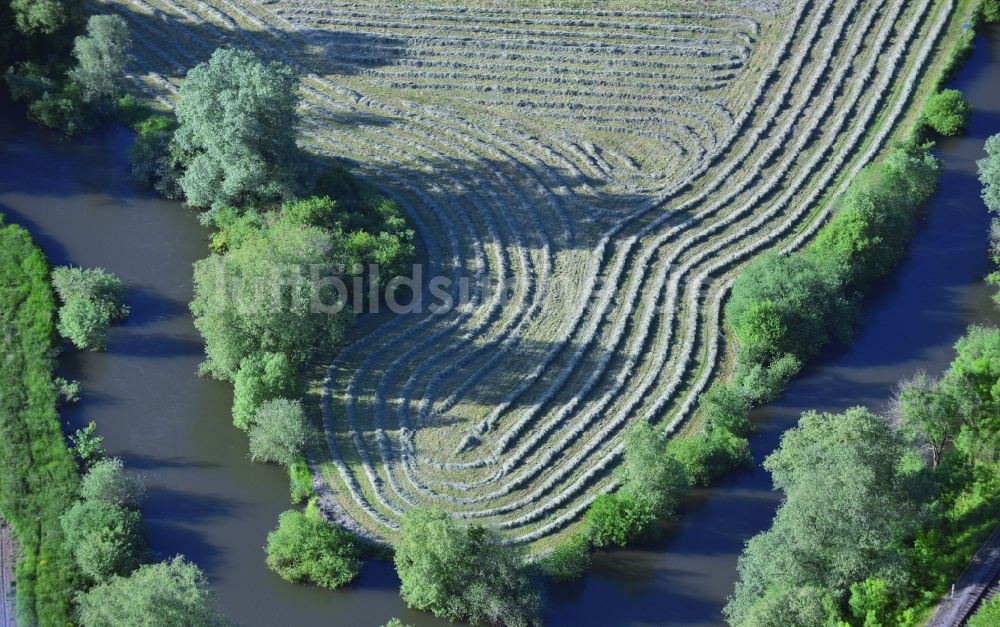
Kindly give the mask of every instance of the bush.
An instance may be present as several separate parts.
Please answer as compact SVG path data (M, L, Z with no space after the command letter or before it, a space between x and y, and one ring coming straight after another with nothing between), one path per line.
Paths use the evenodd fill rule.
M584 576L590 566L590 540L586 533L578 533L573 534L540 560L539 565L543 573L555 581L561 582L575 580Z
M990 211L996 214L1000 213L1000 134L996 134L987 139L984 146L987 157L977 162L979 179L983 187L982 192L983 200Z
M440 510L415 508L406 513L402 519L401 537L396 547L394 560L401 583L400 594L409 606L450 620L520 627L539 623L540 598L520 563L521 557L516 548L503 543L496 531L480 526L468 526L453 519Z
M255 415L261 405L267 401L281 397L291 397L295 395L296 381L295 374L287 358L283 353L267 352L255 352L242 360L234 381L233 421L236 426L245 430L249 429L253 423Z
M124 470L123 461L117 457L96 462L84 476L81 482L80 493L82 498L86 500L100 501L113 505L131 509L138 509L144 493L145 487L141 479L137 476Z
M82 572L98 582L104 581L113 575L126 575L139 566L143 560L145 546L142 534L139 513L104 501L86 501L79 501L62 516L61 522L67 548L72 552Z
M266 550L268 566L284 579L294 582L306 582L329 588L338 588L351 582L359 575L361 566L360 549L351 534L323 520L314 504L310 504L305 512L287 511L280 515L278 528L268 534Z
M229 624L213 604L213 594L204 575L197 567L177 556L172 561L143 566L127 577L115 577L85 593L78 595L79 619L82 627L116 627L124 625L139 627L154 627L160 625L196 625L200 627L224 626Z
M625 499L639 504L639 510L650 513L655 519L673 517L687 493L688 481L683 468L676 460L665 454L665 441L647 420L641 420L627 433L624 444L624 462L618 469L618 479L621 484L620 492Z
M704 419L706 430L710 431L720 429L745 437L753 430L749 419L750 401L742 391L733 386L720 383L715 383L704 393L699 398L699 409Z
M156 114L148 117L134 126L136 134L135 140L128 153L132 178L137 184L147 187L151 187L158 184L163 179L172 176L169 165L166 159L167 149L171 137L176 127L176 123L172 118Z
M276 399L266 402L259 408L249 431L250 455L254 461L279 463L285 465L290 465L299 458L315 436L315 431L302 410L300 402L283 399Z
M940 135L951 136L956 135L963 131L971 118L972 108L964 99L962 92L954 89L945 89L931 96L926 102L923 113L923 121Z
M126 318L129 308L123 304L124 286L120 279L100 269L85 270L72 267L58 267L52 273L53 285L64 304L59 312L59 332L79 348L99 350L105 348L109 324Z
M979 7L979 15L981 20L987 23L996 23L1000 22L1000 0L981 0Z
M312 480L312 474L305 460L300 455L289 467L290 489L290 499L292 504L299 504L314 496Z
M691 437L672 440L668 448L668 453L680 462L693 485L707 486L713 481L724 476L738 468L753 465L748 440L735 435L727 430L718 428Z
M598 495L587 510L586 519L590 540L595 547L601 548L611 546L623 547L633 542L648 539L656 534L654 528L658 519L649 502L618 493Z

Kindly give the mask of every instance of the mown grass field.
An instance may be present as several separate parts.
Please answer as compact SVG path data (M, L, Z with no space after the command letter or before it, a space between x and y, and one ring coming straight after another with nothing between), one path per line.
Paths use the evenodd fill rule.
M326 444L315 456L346 514L373 536L392 538L401 512L416 505L435 505L464 518L498 525L511 539L541 547L576 522L596 495L612 489L625 428L647 417L671 434L685 423L723 358L720 309L732 279L745 263L770 250L794 250L809 239L831 210L830 199L899 132L909 127L941 54L960 33L966 2L951 0L818 0L814 2L486 2L438 1L344 2L313 0L110 0L95 7L125 16L137 44L136 85L168 106L182 75L220 45L243 46L289 64L302 76L301 144L313 153L342 159L404 207L418 228L429 262L423 277L469 277L472 299L462 309L398 316L346 348L331 365L321 388ZM509 299L490 286L510 285Z

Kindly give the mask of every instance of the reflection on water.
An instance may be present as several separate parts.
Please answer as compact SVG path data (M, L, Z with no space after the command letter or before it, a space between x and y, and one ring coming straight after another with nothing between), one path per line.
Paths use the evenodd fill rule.
M162 558L182 552L207 571L225 611L233 619L245 625L381 625L394 615L418 627L447 624L405 608L397 593L398 584L390 564L370 563L358 583L345 591L332 592L285 583L265 569L262 546L279 513L288 507L287 480L283 469L248 462L246 437L230 424L231 387L195 376L202 345L188 315L192 262L207 254L207 233L189 210L135 189L126 180L128 133L114 128L80 143L58 143L23 121L23 115L5 104L0 114L0 209L10 221L27 226L54 263L103 267L123 277L132 311L127 323L112 329L107 353L69 353L61 360L63 376L82 381L83 401L62 413L71 429L96 419L108 450L144 474L150 489L143 516L153 548ZM977 109L968 137L940 142L944 168L940 189L903 265L870 302L865 313L866 324L851 347L832 354L796 380L780 402L756 412L759 433L750 440L754 457L758 462L777 446L780 435L806 409L837 411L860 404L879 409L897 380L919 369L938 373L952 359L951 346L969 323L996 320L982 276L990 269L986 256L988 217L979 199L974 165L986 136L1000 131L1000 67L989 58L1000 58L1000 35L980 39L978 52L956 82ZM592 572L584 581L551 590L546 624L559 626L616 625L704 625L721 623L720 610L734 583L736 559L746 539L768 526L778 501L766 473L758 468L696 495L678 527L656 546L596 555Z

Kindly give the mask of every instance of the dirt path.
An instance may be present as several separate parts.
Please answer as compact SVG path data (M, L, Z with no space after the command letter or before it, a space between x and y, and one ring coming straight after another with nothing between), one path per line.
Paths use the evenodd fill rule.
M977 552L969 565L960 576L953 589L952 593L945 597L928 623L928 627L950 627L962 625L973 612L979 602L995 583L1000 572L1000 527L998 527Z
M0 520L0 596L0 627L15 627L13 576L15 558L13 541L10 528L6 523Z

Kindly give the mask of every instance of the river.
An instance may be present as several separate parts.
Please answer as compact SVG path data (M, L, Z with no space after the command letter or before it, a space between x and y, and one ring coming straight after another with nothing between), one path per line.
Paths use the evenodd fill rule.
M191 263L207 254L207 233L190 210L130 185L127 173L128 131L110 128L79 142L60 142L23 120L23 113L4 102L0 108L0 213L29 229L55 265L101 266L120 276L128 286L131 316L112 331L106 353L68 351L60 358L61 375L81 381L82 402L61 412L70 431L94 419L108 451L144 475L149 491L142 515L152 548L161 559L181 552L206 570L226 614L243 625L310 625L379 626L394 616L419 627L449 624L404 607L391 564L369 561L356 585L338 592L286 583L266 569L262 547L280 512L289 508L287 478L284 469L248 462L246 436L230 425L231 386L196 376L203 349L186 307L191 297ZM866 304L863 325L851 346L831 351L794 381L780 401L754 412L758 431L750 440L756 467L694 497L677 528L653 547L596 554L591 572L583 581L550 590L545 624L559 626L717 625L735 579L736 560L746 539L768 527L779 499L759 465L803 410L841 411L856 404L881 409L898 380L920 370L938 374L951 362L953 344L969 323L994 323L998 317L982 278L991 268L986 254L989 218L981 202L974 169L986 137L1000 131L1000 29L977 40L977 50L954 83L977 109L965 137L940 141L937 152L944 162L940 190L931 202L905 261Z

